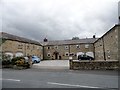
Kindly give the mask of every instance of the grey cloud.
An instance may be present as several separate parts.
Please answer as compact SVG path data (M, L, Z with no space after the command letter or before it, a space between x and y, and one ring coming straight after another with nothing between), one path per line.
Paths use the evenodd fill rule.
M75 36L77 36L81 38L89 37L93 37L91 36L96 33L97 36L100 36L113 26L113 25L117 23L117 0L114 3L114 0L108 1L104 3L103 1L101 2L98 0L93 0L94 3L88 3L84 2L84 0L74 0L65 0L61 2L61 0L34 0L20 0L22 1L11 0L11 2L8 1L10 0L5 0L4 2L3 0L3 5L4 9L2 10L3 14L3 19L2 17L3 23L3 31L28 38L33 39L40 41L44 39L46 37L50 40L57 40L66 39L70 39ZM95 5L98 4L101 3L101 5Z

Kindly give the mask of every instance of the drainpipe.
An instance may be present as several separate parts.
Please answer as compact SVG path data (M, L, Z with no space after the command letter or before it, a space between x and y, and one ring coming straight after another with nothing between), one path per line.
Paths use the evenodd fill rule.
M44 54L44 45L43 48L43 61L45 59Z
M24 46L25 50L25 56L27 56L26 53L26 42L25 44L25 48Z
M104 38L102 36L103 48L104 60L106 60L106 56L104 43Z
M70 53L70 45L68 45L69 47L69 55Z
M95 54L96 56L95 51L95 43L93 43L93 49L94 57L94 61L96 59Z

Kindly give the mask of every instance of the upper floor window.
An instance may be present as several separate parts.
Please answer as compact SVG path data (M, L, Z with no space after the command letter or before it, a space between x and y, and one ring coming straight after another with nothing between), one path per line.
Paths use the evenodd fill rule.
M27 49L30 49L30 46L28 44Z
M58 49L58 46L54 46L54 49Z
M50 47L47 47L47 49L50 49Z
M33 49L35 49L35 45L33 45Z
M43 50L43 47L39 47L40 50Z
M89 44L87 44L86 43L85 48L89 48Z
M76 48L80 48L80 45L76 45Z
M23 47L23 45L22 44L18 44L18 49L22 49Z
M65 46L65 49L69 49L69 47L67 46Z
M37 50L39 50L39 46L37 46Z

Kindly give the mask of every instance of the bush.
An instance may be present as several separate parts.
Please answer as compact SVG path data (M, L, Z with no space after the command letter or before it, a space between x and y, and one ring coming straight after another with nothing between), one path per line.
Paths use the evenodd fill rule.
M18 66L24 66L25 62L25 60L23 59L19 59L21 60L18 60L14 63Z
M16 57L12 59L11 62L12 65L16 65L16 62L19 62L17 61L23 59L24 61L24 57Z
M11 60L9 55L2 54L2 65L10 65L11 64Z
M2 65L10 65L11 63L11 61L9 60L3 60L2 63Z
M25 58L23 57L16 57L12 59L12 65L14 65L22 67L29 68L30 66L28 62L25 62Z

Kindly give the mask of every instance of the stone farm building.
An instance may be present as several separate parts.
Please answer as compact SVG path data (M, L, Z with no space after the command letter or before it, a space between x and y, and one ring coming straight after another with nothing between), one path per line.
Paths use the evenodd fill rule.
M0 42L1 48L1 53L3 53L11 56L11 58L14 57L20 56L24 56L37 55L39 57L43 57L42 50L42 46L39 42L32 40L21 37L20 37L13 35L3 32L0 33L1 35L1 44Z
M73 59L77 59L77 56L80 54L87 54L93 57L94 55L94 42L98 39L94 38L84 38L86 39L71 40L67 40L51 41L46 41L42 43L44 52L43 53L44 59L61 59L65 60L67 59L68 61L69 57L70 55L71 57L72 55Z
M86 54L95 58L95 60L118 60L120 56L118 52L119 52L119 34L117 33L120 33L120 24L116 24L118 25L115 25L102 36L103 37L98 38L92 37L94 38L86 38L75 40L66 40L50 41L46 39L45 38L43 42L40 42L28 39L21 37L20 37L6 33L2 32L0 34L1 34L1 38L2 42L0 43L1 47L1 53L5 53L6 54L11 55L11 57L16 56L21 56L21 55L25 56L32 55L36 55L39 57L40 57L45 60L47 59L51 60L51 59L55 60L56 59L64 60L69 59L69 56L71 56L74 58L72 59L77 59L77 56L80 54Z

